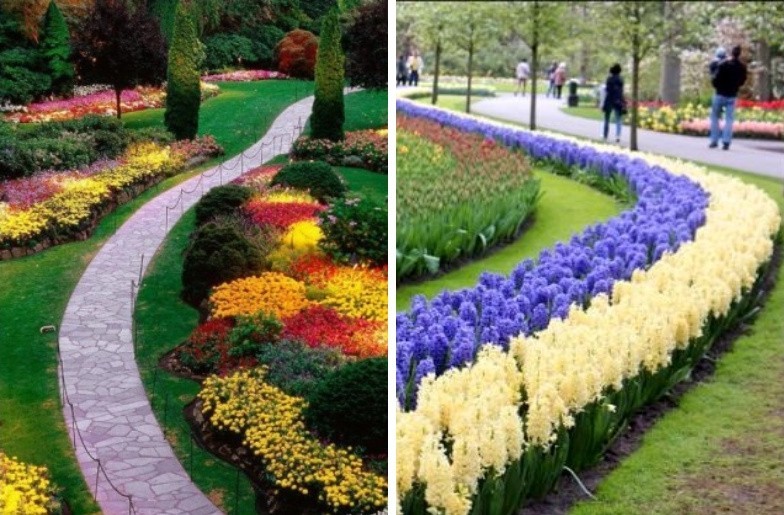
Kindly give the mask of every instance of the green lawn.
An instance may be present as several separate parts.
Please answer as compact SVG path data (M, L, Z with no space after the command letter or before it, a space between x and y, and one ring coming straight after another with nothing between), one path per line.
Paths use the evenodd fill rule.
M63 488L63 494L76 514L93 513L97 511L74 457L59 406L54 333L40 334L39 329L42 325L59 324L70 294L91 258L119 225L150 198L188 178L194 172L169 179L106 217L89 240L59 246L30 257L0 263L0 401L0 447L9 454L29 463L48 466L55 483ZM215 134L228 153L237 152L259 139L276 114L300 96L310 95L310 90L301 83L277 81L222 85L224 94L205 103L201 110L202 130L215 129ZM161 110L126 115L128 124L134 126L160 124ZM222 131L219 122L229 128Z
M255 500L250 483L243 474L238 475L236 469L190 443L189 429L182 415L182 409L198 394L199 386L196 382L171 376L157 367L159 357L180 344L197 325L198 317L195 310L180 300L182 264L182 254L195 223L194 209L190 209L173 228L151 263L141 286L135 312L135 318L138 331L136 354L143 381L157 418L186 470L191 469L193 481L217 503L230 513L253 513ZM362 92L346 96L346 126L352 130L387 126L387 97L384 93ZM387 175L351 168L338 168L338 172L345 178L350 188L383 202L387 195ZM235 490L238 480L240 493L235 511ZM280 156L273 161L280 162L286 160Z
M604 121L604 115L602 111L593 105L588 106L568 107L561 107L560 110L566 114L583 118L600 121ZM622 117L622 121L624 125L628 125L630 120L630 115ZM610 120L614 120L614 116Z
M683 396L677 408L671 411L644 435L641 447L626 459L603 480L595 493L598 501L583 501L569 512L576 515L623 515L641 512L666 515L677 513L731 513L784 514L784 381L784 317L784 267L777 274L778 281L768 301L751 330L735 342L733 349L718 360L716 374ZM784 198L780 181L721 167L705 165L711 171L737 177L762 189L777 202L784 213Z

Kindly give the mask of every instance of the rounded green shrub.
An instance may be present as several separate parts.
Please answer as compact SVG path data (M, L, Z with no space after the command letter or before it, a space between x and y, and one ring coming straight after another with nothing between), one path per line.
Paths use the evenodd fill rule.
M312 162L298 162L285 166L274 176L271 182L272 186L278 185L306 191L321 202L325 202L331 198L340 198L346 193L346 188L341 179L327 163L320 161Z
M308 398L309 404L305 414L307 423L320 434L340 444L361 447L371 454L384 453L387 447L387 357L367 359L348 364L338 369L320 381Z
M230 184L213 188L202 197L195 207L196 223L200 226L217 217L234 214L240 206L246 202L253 194L252 189L242 186Z
M191 240L184 253L182 280L183 285L182 298L191 305L198 307L208 295L211 288L219 284L250 275L263 269L265 257L260 249L248 241L237 222L229 220L219 220L208 223L201 227L192 235Z

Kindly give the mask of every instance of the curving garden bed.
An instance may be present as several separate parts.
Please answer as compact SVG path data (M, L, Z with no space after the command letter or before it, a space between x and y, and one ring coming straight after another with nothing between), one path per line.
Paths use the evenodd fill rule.
M531 135L520 130L399 102L397 108L524 148L535 157L557 159L569 165L588 166L603 174L624 173L639 200L635 208L620 217L631 225L605 239L616 220L589 230L551 252L543 252L538 264L525 263L508 278L486 275L477 289L441 296L429 304L420 299L408 314L398 315L398 397L409 412L398 412L398 494L406 513L420 513L428 506L455 513L512 513L527 499L544 496L567 465L577 470L591 465L633 412L663 393L685 376L719 333L751 311L756 301L757 278L770 256L780 221L777 207L764 194L737 181L708 174L698 167L652 156L634 160L619 153L603 154L603 146L580 146L570 139ZM567 269L557 258L574 263L588 247L614 260L622 242L647 253L629 260L624 274L595 274L589 292L577 290L579 303L558 296L553 284L541 284L542 265L563 275ZM540 307L538 319L526 301L535 294ZM589 266L575 277L580 280L597 271ZM636 243L622 240L643 232ZM509 338L529 323L522 337ZM438 371L437 362L452 364ZM426 376L416 397L416 384ZM425 332L414 325L427 322Z

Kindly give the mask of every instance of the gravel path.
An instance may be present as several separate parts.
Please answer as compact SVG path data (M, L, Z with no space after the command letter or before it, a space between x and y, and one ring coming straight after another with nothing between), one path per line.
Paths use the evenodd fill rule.
M220 512L191 481L166 440L151 409L134 357L132 316L137 284L152 257L177 219L209 189L230 180L279 154L286 153L310 114L313 98L309 97L290 106L275 120L263 139L238 156L161 194L141 207L102 247L92 260L71 296L60 329L61 391L70 403L65 403L64 416L80 466L91 491L96 494L97 501L105 514L129 514L131 495L134 513L207 515Z

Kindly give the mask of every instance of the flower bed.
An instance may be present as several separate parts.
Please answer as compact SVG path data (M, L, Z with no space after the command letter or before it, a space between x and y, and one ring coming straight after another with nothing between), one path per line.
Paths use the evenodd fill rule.
M543 252L538 263L519 266L509 279L489 274L467 295L481 299L480 320L488 314L501 329L504 319L496 309L497 292L521 291L499 307L523 301L525 285L538 286L537 276L528 274L557 256L580 262L580 243L594 235L592 249L615 253L629 234L649 233L642 241L655 262L632 264L630 278L616 279L593 293L590 302L569 302L562 318L532 331L512 331L507 345L500 334L481 339L483 346L469 366L449 369L439 376L426 369L414 410L397 413L397 490L404 513L423 513L426 508L446 513L514 513L525 499L545 495L566 465L579 470L596 461L607 443L636 409L659 396L686 374L721 331L753 309L758 272L770 258L781 220L776 204L758 189L737 180L707 173L701 167L661 157L637 154L632 157L613 148L580 143L565 137L534 135L511 127L399 103L398 108L499 139L509 146L523 146L531 153L606 172L624 173L638 195L637 218L622 232L612 231L608 238L594 232L615 222L590 229L567 245ZM398 396L406 401L406 386L401 379L401 354L444 348L444 334L431 322L426 330L410 331L406 340L398 329ZM408 315L398 315L398 326L440 310L449 314L444 332L449 335L460 322L449 300L460 295L446 293L428 305L420 299ZM688 223L680 228L674 224L668 208L676 209ZM644 219L652 221L647 229L636 226ZM657 241L656 234L668 234L668 242ZM468 318L476 318L467 305ZM661 225L668 231L651 230Z
M640 128L670 133L678 133L702 136L707 136L710 131L710 108L690 103L684 106L675 107L665 104L655 104L648 106L641 106L640 113ZM784 111L774 103L763 106L747 102L740 101L735 109L733 131L733 136L763 139L784 139Z
M55 488L48 478L48 472L46 468L25 464L0 452L0 513L9 514L42 515L55 512L61 507L55 496Z
M111 116L116 116L116 96L113 90L104 90L93 93L60 100L45 101L31 104L21 112L12 113L6 116L6 120L19 123L62 121L80 118L88 115ZM128 113L147 109L164 107L166 95L164 88L148 87L139 86L132 90L124 90L121 94L121 113ZM216 96L220 91L216 85L202 83L202 100Z
M245 82L275 79L286 79L289 77L285 74L277 71L259 70L240 70L219 74L206 75L201 78L205 82Z
M31 254L49 246L78 238L86 238L102 215L118 203L122 203L137 195L152 184L181 170L187 161L196 156L215 155L223 151L210 136L188 143L182 143L170 148L151 143L137 144L129 148L119 162L100 162L82 170L69 172L47 172L28 178L0 183L0 198L7 199L0 203L0 260Z
M522 154L513 152L481 136L469 134L422 119L398 116L397 161L397 279L436 273L459 259L474 258L482 254L495 244L508 241L518 235L522 225L533 211L539 195L539 182L532 177L529 163Z
M388 133L386 128L379 130L367 130L347 132L345 140L337 142L325 139L313 139L303 135L294 142L291 153L293 158L301 160L322 160L336 166L348 166L359 167L386 174L388 170Z

